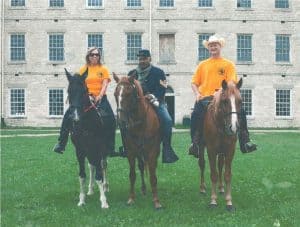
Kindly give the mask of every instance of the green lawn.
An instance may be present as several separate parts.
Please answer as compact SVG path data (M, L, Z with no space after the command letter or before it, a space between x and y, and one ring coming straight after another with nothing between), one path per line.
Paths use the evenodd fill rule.
M207 209L210 199L209 167L207 162L206 180L208 188L208 195L199 195L199 170L196 159L186 154L186 150L190 143L188 133L175 133L173 140L173 145L181 160L174 164L162 164L160 158L157 172L159 197L164 209L156 211L153 207L148 178L147 179L148 193L145 197L140 194L140 180L138 176L136 187L137 196L135 205L128 207L126 204L129 187L128 173L129 173L127 160L120 158L110 158L108 163L109 173L110 191L107 195L110 208L104 211L100 207L98 188L95 194L88 198L86 206L82 207L77 207L79 187L78 176L78 166L71 142L64 155L60 155L50 151L56 142L57 136L41 137L23 137L1 138L1 226L11 227L16 226L221 226L272 226L277 219L282 226L300 226L300 152L299 147L300 133L269 132L267 133L252 133L252 138L259 146L259 151L249 154L243 154L237 149L236 156L233 163L233 171L232 194L236 212L231 214L225 210L225 202L221 195L218 199L218 207L214 210ZM120 145L119 134L117 144Z

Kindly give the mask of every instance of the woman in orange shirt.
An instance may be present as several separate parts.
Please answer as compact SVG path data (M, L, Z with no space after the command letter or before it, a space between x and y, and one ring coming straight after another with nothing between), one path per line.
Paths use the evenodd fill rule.
M196 97L196 101L194 107L191 117L191 137L192 143L189 149L189 154L199 157L198 156L200 144L203 143L203 128L204 118L208 104L215 92L220 89L223 80L229 81L231 80L237 82L237 77L234 63L226 59L221 56L221 49L224 45L225 42L223 38L219 38L215 36L211 36L208 40L204 40L203 44L208 50L211 57L199 63L195 73L192 78L191 85L193 91ZM239 134L239 138L240 148L243 153L247 153L256 150L256 145L250 141L247 126L246 115L243 109L241 111L241 118Z
M108 147L110 152L110 156L119 156L119 154L115 152L115 137L116 123L113 111L107 98L106 93L107 87L110 81L109 71L107 67L101 63L101 54L99 49L95 47L91 47L88 51L86 55L86 64L80 68L79 73L82 76L88 69L88 75L85 81L88 91L93 97L96 104L98 110L101 111L104 124L103 129L106 133L107 138L104 140L108 142ZM54 147L53 151L62 154L65 148L68 138L70 128L69 115L69 111L67 110L64 116L60 132L60 135L58 139L58 143Z

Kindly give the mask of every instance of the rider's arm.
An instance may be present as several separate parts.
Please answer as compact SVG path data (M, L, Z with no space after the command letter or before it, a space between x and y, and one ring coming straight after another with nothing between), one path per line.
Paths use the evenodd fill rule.
M199 91L199 89L197 85L193 83L191 83L191 86L193 91L195 95L196 101L199 101L202 97L202 96Z
M106 93L107 88L109 81L109 79L104 79L102 83L102 87L100 92L98 96L95 98L95 102L97 103L98 101L102 99L102 98Z

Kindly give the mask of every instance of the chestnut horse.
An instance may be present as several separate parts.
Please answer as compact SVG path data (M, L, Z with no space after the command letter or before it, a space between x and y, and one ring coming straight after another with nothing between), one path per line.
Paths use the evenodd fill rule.
M77 159L79 164L79 176L80 190L78 206L81 206L85 204L85 200L86 194L84 188L84 184L86 179L85 166L85 159L88 159L90 170L90 179L88 195L93 194L94 179L94 175L100 191L100 200L102 208L108 208L109 206L104 192L108 191L108 185L106 175L106 169L107 167L106 158L108 154L108 150L103 139L103 127L101 115L98 111L95 105L88 94L88 90L85 84L85 79L87 76L87 71L81 76L76 74L72 75L65 69L68 81L69 81L68 90L68 97L70 105L69 109L71 125L71 139L75 147Z
M162 208L158 198L157 189L157 178L156 176L157 160L159 156L160 148L160 133L159 120L152 105L145 99L140 83L134 79L134 76L119 78L116 74L112 73L117 84L114 95L117 105L117 111L118 123L122 133L124 146L127 151L127 156L130 168L130 172L129 176L130 180L130 192L127 204L132 205L135 199L135 191L134 187L136 178L135 167L136 158L138 161L138 165L141 176L142 187L141 189L143 194L147 193L144 178L144 169L148 167L153 198L154 205L155 209Z
M239 117L242 101L241 95L239 90L242 84L242 79L240 79L236 85L233 81L226 82L225 79L222 83L222 88L214 96L212 101L209 105L204 119L204 137L205 145L201 147L198 163L200 168L201 175L200 180L200 192L205 193L204 172L204 148L207 148L208 157L210 165L211 191L211 198L210 207L212 208L217 206L217 196L216 189L218 180L220 193L224 194L224 188L222 180L222 170L225 163L224 180L226 184L225 196L226 204L226 209L229 211L234 211L235 209L232 204L231 187L231 167L234 156L237 138L237 133L239 126ZM218 172L217 169L217 156L218 158Z

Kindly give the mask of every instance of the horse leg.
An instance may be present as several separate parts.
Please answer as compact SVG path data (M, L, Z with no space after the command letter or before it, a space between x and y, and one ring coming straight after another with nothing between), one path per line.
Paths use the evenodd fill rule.
M222 175L224 174L222 174L224 163L224 158L225 160L224 154L219 154L218 157L218 181L219 181L218 185L219 189L219 193L223 195L224 193L224 185L222 179Z
M162 206L158 198L157 187L157 178L156 173L157 161L157 157L153 156L155 155L150 155L149 160L148 166L150 175L150 181L152 192L153 200L154 204L154 208L156 209L160 209Z
M107 202L107 199L105 195L105 190L103 178L102 172L101 163L97 165L96 166L96 182L98 185L100 194L100 198L101 208L109 208L109 206Z
M77 205L80 206L85 205L85 191L84 189L86 177L85 168L85 158L82 151L76 149L77 161L78 159L79 167L79 178L80 188L79 201Z
M132 205L134 203L135 197L135 191L134 187L136 178L135 167L135 158L129 157L128 159L130 167L130 171L129 175L130 181L130 191L129 198L127 202L128 205Z
M216 168L216 155L214 151L208 151L208 155L210 164L210 169L211 187L211 198L210 207L212 208L217 206L217 196L216 189L218 174Z
M89 164L90 175L89 182L88 191L87 195L91 195L94 194L94 189L95 177L94 179L95 171L95 166L94 166L89 163L88 166Z
M232 204L231 187L231 176L232 178L231 170L231 166L233 158L233 154L232 153L228 153L225 158L225 165L224 180L226 184L225 201L226 199L226 209L229 211L234 211L235 209L233 205Z
M143 195L146 195L146 186L144 178L144 160L143 162L142 158L139 157L138 160L138 165L140 172L141 177L141 181L142 185L141 186L141 190Z
M109 185L107 175L107 162L106 158L105 158L101 160L102 175L103 175L104 188L105 192L109 192Z
M204 152L204 148L200 150L200 152L199 156L198 163L200 170L200 193L201 193L205 194L206 192L206 188L204 176L205 166Z

